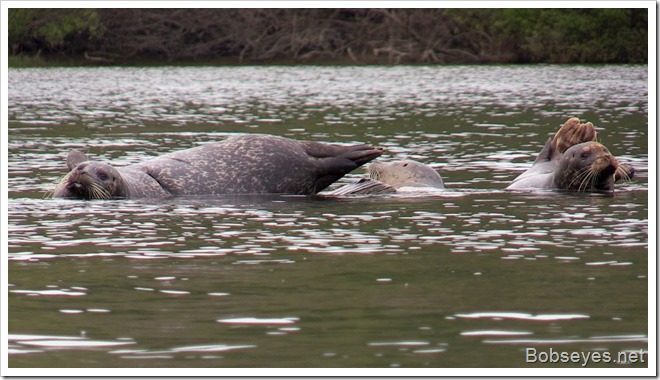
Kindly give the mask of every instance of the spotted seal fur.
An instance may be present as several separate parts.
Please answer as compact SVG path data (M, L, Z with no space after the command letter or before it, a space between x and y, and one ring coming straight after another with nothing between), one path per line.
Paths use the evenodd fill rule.
M383 150L367 145L344 146L310 141L300 141L277 136L257 134L236 135L220 142L209 143L193 148L167 154L144 162L122 167L116 167L109 164L90 160L82 152L74 151L67 156L67 164L70 171L54 189L51 197L62 198L100 199L119 198L158 198L187 195L258 194L316 194L349 172L381 155Z

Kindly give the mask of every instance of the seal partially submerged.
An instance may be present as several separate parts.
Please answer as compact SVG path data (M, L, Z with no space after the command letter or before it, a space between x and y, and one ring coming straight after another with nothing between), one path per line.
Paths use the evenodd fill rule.
M615 174L620 166L617 159L610 153L606 147L599 143L591 141L571 146L562 156L552 177L552 188L568 190L585 191L612 190L614 186L615 178Z
M144 162L123 167L117 167L97 161L90 161L82 152L74 151L67 156L67 164L71 172L65 176L52 193L52 197L90 199L129 198L158 198L187 195L258 194L295 194L310 195L319 192L349 172L381 155L383 150L367 145L344 146L310 141L300 141L269 135L248 134L231 137L222 141L164 155Z
M553 137L549 138L534 162L532 167L513 180L507 189L513 190L556 189L563 190L592 191L612 190L614 182L621 179L630 179L634 174L634 169L626 165L621 165L606 147L596 141L597 135L595 128L591 122L582 123L576 118L571 118L559 129Z
M353 195L382 194L421 191L444 189L444 183L439 173L428 165L412 160L402 160L388 163L376 162L371 163L367 168L369 178L364 178L355 183L349 184L329 192L324 193L324 195L337 196Z

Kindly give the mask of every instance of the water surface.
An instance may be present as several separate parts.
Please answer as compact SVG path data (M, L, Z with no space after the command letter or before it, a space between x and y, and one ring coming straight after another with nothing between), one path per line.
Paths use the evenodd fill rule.
M526 363L526 347L542 351L630 353L648 349L648 92L646 66L503 66L401 67L84 68L11 70L9 77L9 220L8 243L9 367L582 367L582 363ZM365 142L386 148L382 161L413 157L440 170L448 190L438 195L418 197L388 196L337 199L291 196L192 197L163 200L86 201L43 199L66 170L64 159L70 149L81 149L97 159L125 166L170 151L221 139L233 133L269 133L293 138L342 143ZM502 189L529 166L547 138L571 115L595 122L600 140L621 160L636 167L636 177L610 194L512 193ZM589 363L587 367L645 367L639 363ZM340 182L354 181L365 172L360 168Z

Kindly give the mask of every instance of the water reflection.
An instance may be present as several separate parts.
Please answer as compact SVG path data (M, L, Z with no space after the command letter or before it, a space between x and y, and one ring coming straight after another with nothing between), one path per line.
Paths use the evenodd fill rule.
M647 348L648 210L646 66L507 66L499 67L393 67L347 68L307 67L43 69L11 70L9 78L9 178L8 231L10 366L53 366L52 351L73 367L85 361L89 366L236 367L273 366L394 367L523 366L521 347L556 344L577 349L639 350ZM411 158L440 170L448 190L436 194L341 198L283 196L193 197L164 200L83 201L42 198L66 171L64 159L70 149L81 149L96 158L125 166L176 149L184 149L234 133L273 133L294 138L346 143L365 142L387 148L383 161ZM594 121L603 142L623 161L637 168L636 180L620 185L613 194L514 193L501 190L528 167L544 141L570 115ZM360 169L341 180L337 187L363 176Z
M201 359L216 359L221 357L208 354L218 353L236 350L250 349L256 347L252 345L241 345L233 346L222 344L209 344L211 345L175 347L167 350L155 350L151 351L147 350L117 350L110 352L111 354L118 355L123 359L137 359L141 360L156 359L173 359L176 354L182 354L189 355L193 354L202 355Z
M483 318L488 319L499 320L512 319L530 321L557 321L577 319L585 319L590 317L588 315L576 314L544 314L534 315L526 313L510 312L477 312L479 313L461 314L456 314L455 318L481 319Z
M490 339L484 340L484 343L489 344L508 344L531 345L554 345L569 344L592 343L632 342L637 342L648 343L648 337L644 335L625 335L623 336L616 336L594 337L579 339L502 339L498 340L494 339Z
M10 345L10 353L15 354L25 354L39 352L46 350L76 349L103 348L128 345L132 345L136 343L128 339L119 339L115 341L108 341L92 340L85 337L67 336L32 335L28 334L10 334L7 338Z
M647 243L647 220L644 212L632 212L625 203L612 207L597 196L578 197L549 194L544 197L522 197L518 194L466 192L459 196L428 196L417 199L406 197L370 197L366 199L321 200L293 197L264 197L254 204L255 196L240 200L178 199L158 204L139 201L71 201L67 200L25 201L12 205L9 246L21 249L11 251L9 258L17 260L51 258L53 254L66 256L119 254L133 258L222 256L230 254L264 256L281 249L322 254L355 254L402 253L428 246L444 246L454 253L497 251L505 253L504 259L528 258L539 259L535 254L541 250L569 248L574 255L557 255L557 260L579 259L579 254L597 245L611 247L645 247ZM491 205L491 211L478 211L479 205ZM339 212L347 205L356 212Z

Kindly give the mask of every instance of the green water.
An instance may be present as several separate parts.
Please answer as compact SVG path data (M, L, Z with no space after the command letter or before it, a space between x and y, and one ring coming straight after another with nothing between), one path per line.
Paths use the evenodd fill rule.
M655 278L648 265L648 195L646 66L503 66L499 67L301 68L30 69L10 71L9 121L8 288L9 368L83 367L248 367L333 367L434 368L519 367L583 367L581 363L527 363L525 350L618 354L648 349L648 287ZM172 199L168 200L80 201L42 199L65 172L64 158L69 149L84 149L96 158L126 165L166 152L224 138L227 133L266 133L329 142L366 142L386 148L385 161L407 157L430 164L441 172L448 190L434 196L334 199L281 196ZM529 165L547 137L571 115L586 119L599 126L599 138L620 160L638 168L636 179L619 185L613 194L509 193L502 189ZM647 355L635 364L591 362L585 367L631 368L648 366ZM361 168L341 181L350 182L364 174Z

